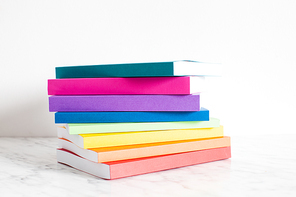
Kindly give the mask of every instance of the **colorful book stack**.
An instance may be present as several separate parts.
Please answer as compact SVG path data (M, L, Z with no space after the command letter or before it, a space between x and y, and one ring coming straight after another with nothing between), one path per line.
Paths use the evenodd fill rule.
M170 169L231 158L230 143L230 138L223 135L223 129L218 119L209 117L209 110L200 107L200 94L203 90L205 75L215 75L213 68L214 65L191 61L178 61L172 62L137 63L129 64L56 67L56 79L48 79L48 95L54 95L49 97L49 111L55 112L55 122L64 126L58 126L58 138L57 161L93 175L106 179L114 179Z

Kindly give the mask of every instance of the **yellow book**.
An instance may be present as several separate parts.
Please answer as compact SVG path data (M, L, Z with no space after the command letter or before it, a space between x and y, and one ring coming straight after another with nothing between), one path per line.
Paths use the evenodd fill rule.
M161 142L174 141L181 140L198 139L219 137L223 137L223 128L221 125L220 127L206 128L184 129L167 130L151 131L128 132L116 133L109 133L87 134L82 134L70 135L65 127L58 127L58 138L64 138L72 142L78 146L85 149L92 148L120 146L136 144L141 144Z

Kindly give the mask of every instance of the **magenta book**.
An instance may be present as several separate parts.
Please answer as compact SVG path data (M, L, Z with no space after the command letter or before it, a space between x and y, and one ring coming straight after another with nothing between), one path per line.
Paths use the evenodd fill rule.
M86 78L64 79L48 79L48 95L100 95L104 94L107 95L113 94L117 95L128 94L169 94L173 95L180 94L178 95L197 93L203 91L204 87L204 77L144 77L142 78Z

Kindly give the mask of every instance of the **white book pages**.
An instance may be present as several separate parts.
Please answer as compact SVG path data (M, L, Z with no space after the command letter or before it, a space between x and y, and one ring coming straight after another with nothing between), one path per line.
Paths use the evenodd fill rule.
M98 162L98 154L97 152L79 147L73 143L63 139L58 138L58 147L61 148L68 150L75 153L76 154L86 159L94 162Z
M64 138L72 142L78 146L82 148L84 148L84 141L83 137L79 136L81 135L75 134L71 134L70 136L68 129L65 128L68 127L66 123L66 126L64 127L59 126L57 130L57 134L59 138Z
M203 77L191 76L190 79L190 94L205 92L206 90L206 81L205 77Z
M93 175L98 177L106 179L110 179L110 169L109 165L102 163L98 163L87 160L81 157L75 155L64 150L57 149L57 161L60 163L66 164L74 168Z
M192 61L175 61L174 64L174 76L194 76L192 75L201 76L221 76L222 70L222 65L220 64L211 63L207 63Z

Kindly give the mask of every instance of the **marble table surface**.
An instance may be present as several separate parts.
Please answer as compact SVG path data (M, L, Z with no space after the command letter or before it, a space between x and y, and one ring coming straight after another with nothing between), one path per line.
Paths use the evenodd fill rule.
M270 136L232 136L232 158L225 160L170 170L114 180L103 180L56 162L56 156L57 138L0 138L0 193L2 197L19 196L69 196L73 197L78 196L127 196L129 197L138 196L239 196L296 196L296 135L274 135Z

